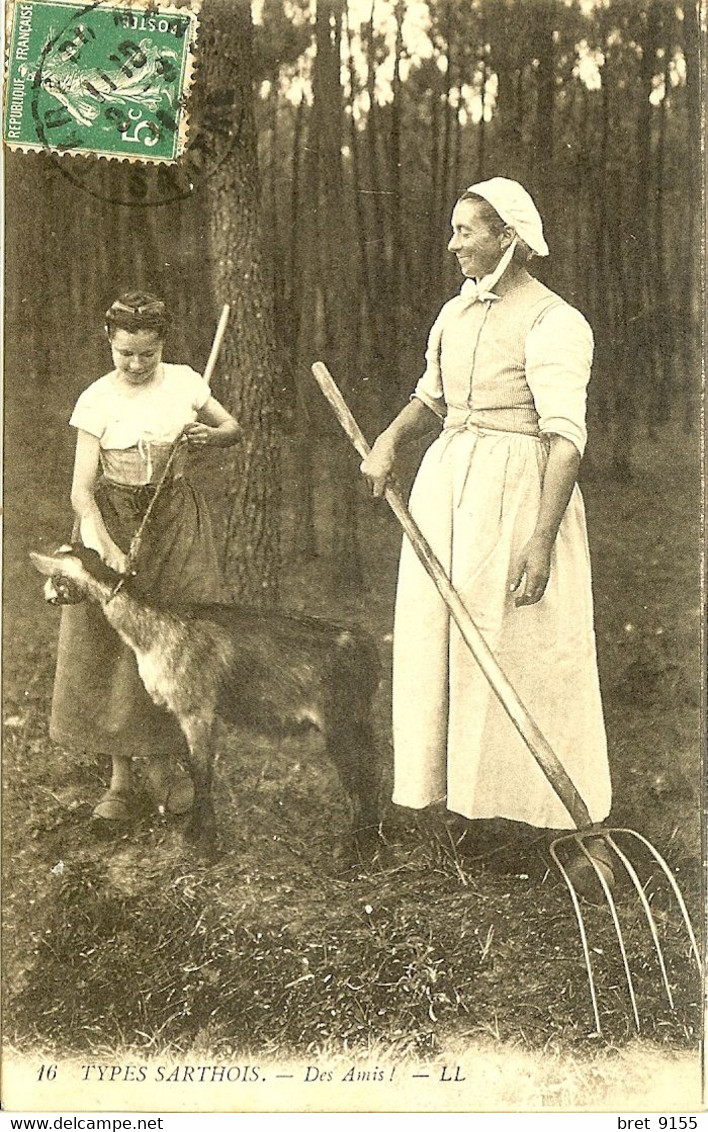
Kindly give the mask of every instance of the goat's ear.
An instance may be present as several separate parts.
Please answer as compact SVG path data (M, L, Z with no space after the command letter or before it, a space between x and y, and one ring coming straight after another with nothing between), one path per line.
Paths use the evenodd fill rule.
M52 556L44 555L34 552L30 552L29 555L30 560L39 573L45 576L51 576L55 569L55 561Z

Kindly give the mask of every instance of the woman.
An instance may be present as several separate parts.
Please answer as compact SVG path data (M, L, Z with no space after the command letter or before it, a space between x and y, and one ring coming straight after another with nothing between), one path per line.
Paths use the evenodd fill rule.
M212 396L204 380L188 366L163 363L162 353L168 318L163 301L145 292L123 294L106 312L106 328L115 369L90 385L80 396L69 422L78 430L71 497L76 533L114 569L122 573L128 568L127 551L162 475L174 440L184 437L144 531L134 582L135 593L154 605L167 606L219 600L220 578L210 522L204 499L183 479L187 448L234 445L241 433L238 423ZM156 804L176 814L191 808L192 784L178 761L185 742L173 718L151 702L139 677L133 654L108 625L99 609L89 603L63 608L50 729L51 737L61 745L110 755L113 764L110 786L93 813L107 821L128 819L134 800L130 766L134 754L148 757L148 775Z
M589 560L583 504L576 478L585 443L585 398L593 351L592 332L581 314L528 274L529 258L548 255L540 217L528 193L517 182L496 178L470 187L453 208L450 246L466 279L459 295L445 304L429 335L426 369L408 404L377 440L361 468L376 496L382 493L402 444L429 431L435 416L443 422L442 434L426 452L412 491L410 508L501 666L578 787L595 822L609 814L611 791L595 652ZM418 809L445 798L448 808L470 818L501 817L541 827L569 827L569 816L499 704L410 546L404 540L396 599L393 697L395 768L394 803Z

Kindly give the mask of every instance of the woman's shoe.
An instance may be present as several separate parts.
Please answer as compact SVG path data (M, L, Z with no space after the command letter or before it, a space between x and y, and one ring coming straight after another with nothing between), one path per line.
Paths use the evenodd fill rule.
M592 863L579 847L565 867L569 877L578 895L588 903L595 905L602 905L607 899L603 886L593 865L594 862L605 881L611 893L615 887L615 878L611 851L601 837L593 837L584 840L584 846L592 859Z
M93 816L107 821L116 822L128 821L134 815L134 810L131 804L132 799L130 795L126 793L109 789L100 800L93 810Z

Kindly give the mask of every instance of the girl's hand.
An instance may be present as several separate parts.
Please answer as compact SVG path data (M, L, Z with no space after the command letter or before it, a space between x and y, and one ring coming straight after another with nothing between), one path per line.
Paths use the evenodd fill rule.
M183 429L182 435L186 438L190 448L202 448L210 445L214 443L214 435L217 431L217 429L201 422L196 422L185 425Z
M120 574L129 574L129 568L128 557L112 542L111 545L105 547L101 554L104 561L110 568Z
M381 435L375 442L370 453L361 463L360 470L368 482L373 497L377 498L381 497L392 478L392 472L395 456L395 451L393 445Z
M128 573L129 566L127 557L109 536L103 524L102 518L96 507L94 513L82 517L79 526L80 537L83 545L89 549L95 550L109 567L119 573L124 574Z
M552 545L539 538L532 537L524 549L512 575L510 591L516 593L515 603L517 607L532 605L538 603L544 595L550 574Z

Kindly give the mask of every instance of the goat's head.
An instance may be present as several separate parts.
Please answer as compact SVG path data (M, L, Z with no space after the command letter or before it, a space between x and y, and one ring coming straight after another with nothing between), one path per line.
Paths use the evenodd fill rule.
M44 589L45 600L56 605L77 604L89 597L99 600L106 600L122 577L106 565L96 551L76 544L62 546L50 555L30 552L30 559L38 572L47 578Z

